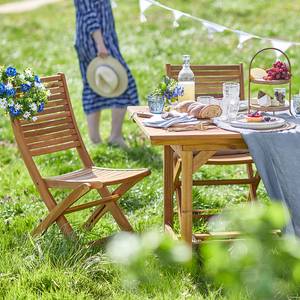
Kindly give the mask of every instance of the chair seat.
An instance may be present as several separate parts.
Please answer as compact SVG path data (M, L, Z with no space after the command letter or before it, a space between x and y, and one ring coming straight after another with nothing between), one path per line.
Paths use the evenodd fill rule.
M244 153L242 154L234 154L220 155L216 155L212 157L212 158L208 160L207 164L214 165L225 165L242 164L253 163L253 160L250 154L248 153Z
M100 188L104 186L109 185L119 184L147 176L150 174L150 170L146 169L129 169L131 170L123 169L109 169L105 168L91 167L64 174L63 175L45 178L44 179L46 183L49 188L54 187L75 188L83 183L90 183L92 188Z

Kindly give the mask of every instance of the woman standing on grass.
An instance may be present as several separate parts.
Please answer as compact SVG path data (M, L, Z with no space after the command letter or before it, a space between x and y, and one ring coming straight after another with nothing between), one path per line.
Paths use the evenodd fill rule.
M135 81L120 52L110 0L74 0L76 11L76 39L75 46L78 55L83 82L83 107L86 114L90 138L93 143L101 143L101 139L99 126L100 118L100 113L102 109L108 108L112 108L112 127L109 142L122 147L126 147L122 134L122 126L127 106L132 105L138 105L138 96ZM104 58L110 55L118 60L124 66L127 71L128 79L128 89L120 96L113 98L105 98L95 93L88 84L86 74L89 63L97 56Z

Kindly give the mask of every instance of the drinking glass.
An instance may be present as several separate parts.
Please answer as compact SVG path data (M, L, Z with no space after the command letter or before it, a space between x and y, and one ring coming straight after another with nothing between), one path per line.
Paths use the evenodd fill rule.
M293 103L294 113L297 115L295 116L299 116L300 118L300 95L294 95L293 98Z
M223 84L223 98L221 102L222 103L221 108L222 106L222 114L221 119L225 121L231 121L235 119L238 113L239 107L239 99L240 101L239 95L240 91L240 87L239 83L235 82L226 82L224 83Z
M237 115L238 115L239 107L239 98L234 98L230 99L228 110L228 121L230 122L236 119Z
M150 113L157 114L161 114L163 111L165 103L165 100L163 96L158 96L150 95L147 97L148 103L148 105Z
M197 98L197 102L200 102L202 104L209 105L214 104L214 99L215 101L214 97L210 96L200 96Z
M239 97L240 91L240 84L237 82L224 82L223 85L223 98L234 98Z

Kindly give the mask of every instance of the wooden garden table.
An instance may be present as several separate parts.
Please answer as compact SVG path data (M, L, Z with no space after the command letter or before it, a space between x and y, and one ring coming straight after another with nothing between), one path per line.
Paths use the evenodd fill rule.
M161 129L143 126L142 121L147 120L137 116L135 112L148 111L148 107L138 106L128 107L128 112L132 115L133 119L153 145L160 145L164 147L164 224L165 230L175 236L173 229L173 200L174 188L179 177L178 165L174 164L174 154L176 153L181 159L182 168L181 173L181 203L180 224L181 238L189 244L192 244L193 235L192 232L192 217L193 219L192 198L193 174L213 156L218 150L239 149L247 149L247 146L239 133L227 131L218 128L201 131L191 131L171 132Z

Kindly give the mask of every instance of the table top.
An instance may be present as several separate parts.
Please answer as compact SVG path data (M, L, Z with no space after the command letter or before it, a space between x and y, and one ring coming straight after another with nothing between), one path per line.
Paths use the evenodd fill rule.
M199 145L203 145L206 150L210 147L218 149L246 149L247 147L240 133L228 131L219 128L215 128L201 131L197 130L190 131L172 132L167 131L163 129L148 127L144 126L142 122L147 119L136 116L136 112L148 112L148 107L144 106L129 106L127 109L130 115L133 116L133 119L153 145Z

